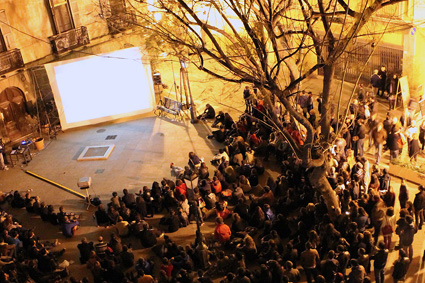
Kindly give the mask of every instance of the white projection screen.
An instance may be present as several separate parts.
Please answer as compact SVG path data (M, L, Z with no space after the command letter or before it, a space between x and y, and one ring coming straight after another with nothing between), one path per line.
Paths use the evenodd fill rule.
M148 60L144 60L138 47L116 51L110 53L57 62L45 65L52 89L61 124L63 130L82 126L95 124L121 118L128 117L152 111L155 104L155 98L151 70Z

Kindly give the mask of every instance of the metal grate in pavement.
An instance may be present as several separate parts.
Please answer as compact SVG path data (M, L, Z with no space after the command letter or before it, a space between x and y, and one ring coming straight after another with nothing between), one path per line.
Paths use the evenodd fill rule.
M108 135L105 140L115 140L117 136L118 135Z

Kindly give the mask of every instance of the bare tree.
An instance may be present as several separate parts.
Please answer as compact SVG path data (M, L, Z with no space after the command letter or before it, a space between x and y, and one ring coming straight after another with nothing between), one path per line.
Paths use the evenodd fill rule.
M333 0L245 0L241 1L229 0L218 1L214 0L155 0L141 9L136 9L139 24L147 31L147 35L153 38L156 46L160 47L165 44L173 49L178 56L190 57L192 63L201 70L217 78L234 83L252 83L259 88L266 101L279 100L294 119L305 128L305 140L303 145L298 144L273 115L273 106L268 103L270 121L284 136L290 144L295 154L309 172L309 180L323 196L328 207L339 207L337 198L326 177L326 159L324 154L333 142L335 137L332 133L331 124L332 115L331 104L333 97L331 90L337 60L346 52L351 49L355 39L365 35L363 28L372 18L373 14L383 7L395 4L405 0L361 0L357 1ZM320 125L321 131L319 138L315 138L317 131L303 115L297 111L296 102L293 98L303 81L320 69L323 73L322 103ZM141 1L127 0L127 5L133 7ZM312 148L320 148L319 152ZM313 64L309 58L314 58Z

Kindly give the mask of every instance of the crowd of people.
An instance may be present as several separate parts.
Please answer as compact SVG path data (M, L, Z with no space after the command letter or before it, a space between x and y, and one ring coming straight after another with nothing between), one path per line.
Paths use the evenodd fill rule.
M350 116L333 118L332 128L336 143L325 154L327 180L338 197L339 207L327 207L323 197L310 182L308 174L281 131L269 126L265 117L268 110L253 88L246 87L243 95L246 105L245 113L236 121L227 113L220 111L216 115L214 108L208 104L200 119L210 120L215 130L208 137L220 144L220 149L209 165L193 151L189 153L187 166L170 165L172 178L165 178L136 192L124 189L121 196L115 191L109 201L98 205L94 215L98 226L113 227L109 242L100 237L94 243L83 237L78 247L81 262L92 272L94 282L188 283L193 282L206 283L218 278L222 283L270 283L299 282L304 275L308 282L371 282L372 275L377 282L383 282L386 270L393 266L391 275L395 282L404 281L413 257L412 242L424 223L425 189L420 185L414 199L410 201L406 183L402 180L398 197L394 192L391 176L379 167L384 149L389 150L391 158L397 158L404 146L403 136L410 147L421 137L422 126L418 129L411 113L407 110L399 119L390 115L381 123L377 118L374 94L360 91L349 109ZM11 263L5 263L0 278L0 282L15 282L1 277L25 274L33 279L34 262L43 265L47 253L56 265L54 270L37 270L49 280L57 276L58 260L39 241L25 239L33 233L2 216L2 236L0 243ZM57 215L52 208L45 214L40 201L17 193L10 203L22 202L29 213L39 213L44 220L63 225L63 236L73 237L79 220L70 220L61 208ZM317 128L320 117L320 106L316 111L312 92L301 92L296 100L301 113ZM304 144L304 131L289 114L277 103L275 110L285 129L299 146ZM173 240L173 233L189 225L198 225L193 244L181 246ZM135 258L131 245L123 244L129 236L138 238L143 248L151 248L152 258ZM265 183L260 181L265 171L264 162L276 161L282 173L276 178L268 177ZM365 155L365 144L376 149L376 162L371 166ZM215 228L212 236L201 234L205 221L214 221ZM399 253L396 262L388 262L388 255L393 252ZM161 213L159 225L155 228L150 219ZM20 262L20 253L34 261ZM397 197L401 208L399 213L394 212ZM422 148L425 131L423 123ZM88 282L86 277L78 282ZM71 282L79 281L70 277Z

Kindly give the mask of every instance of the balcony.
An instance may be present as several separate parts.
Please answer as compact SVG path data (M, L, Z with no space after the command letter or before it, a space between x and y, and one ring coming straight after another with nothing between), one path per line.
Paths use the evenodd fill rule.
M122 13L115 15L113 15L107 19L109 30L111 34L116 34L128 29L130 29L136 22L137 24L137 17L134 13L130 13L126 12L127 13Z
M61 54L73 49L90 43L87 28L88 27L83 26L49 37L49 39L52 45L53 52L57 54Z
M2 75L20 68L24 67L24 64L20 49L13 49L0 53L0 75Z

